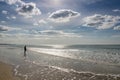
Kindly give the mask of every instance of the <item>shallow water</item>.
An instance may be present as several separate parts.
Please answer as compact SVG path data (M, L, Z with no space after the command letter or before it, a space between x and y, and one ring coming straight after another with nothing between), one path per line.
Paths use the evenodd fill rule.
M38 54L40 53L47 54L51 55L56 56L67 58L79 60L89 61L91 62L102 63L114 65L120 65L120 46L116 45L115 47L115 45L111 45L107 46L108 45L102 45L104 46L100 45L98 46L97 44L96 46L94 45L89 46L91 45L82 45L84 46L79 45L79 46L77 45L75 46L54 46L51 48L44 48L46 47L42 48L40 47L34 48L36 47L30 47L29 50L31 51L38 52Z

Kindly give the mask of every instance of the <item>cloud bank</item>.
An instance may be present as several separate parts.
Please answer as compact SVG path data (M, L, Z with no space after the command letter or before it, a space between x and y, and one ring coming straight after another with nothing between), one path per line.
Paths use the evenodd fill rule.
M5 32L10 31L14 31L23 30L21 28L17 28L9 27L4 25L0 25L0 31L7 31Z
M97 14L83 18L83 26L96 28L97 29L108 29L113 28L120 24L120 16L116 16L106 15Z
M43 31L38 32L40 33L40 34L45 36L45 35L49 37L83 37L74 33L69 33L59 30L45 30Z
M50 13L49 19L54 22L59 22L57 23L62 22L66 22L70 21L70 19L74 18L80 15L80 13L67 9L60 9L62 10L58 10L54 12L51 14Z

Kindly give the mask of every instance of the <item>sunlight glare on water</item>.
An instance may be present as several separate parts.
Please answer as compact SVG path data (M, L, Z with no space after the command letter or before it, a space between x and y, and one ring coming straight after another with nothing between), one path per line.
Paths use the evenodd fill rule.
M64 48L66 46L62 45L52 45L53 48Z
M54 48L53 49L49 49L41 48L28 48L32 51L34 51L39 53L39 54L43 53L41 54L47 54L57 56L69 58L73 58L71 59L76 58L74 54L70 54L70 51L77 52L75 51L79 52L78 51L77 49L69 49L65 50L67 49L61 49L65 46L60 46L56 45L52 47Z
M59 56L63 56L66 55L62 52L65 52L63 50L53 49L48 49L36 48L30 48L30 50L37 52L43 53L46 54L54 55Z

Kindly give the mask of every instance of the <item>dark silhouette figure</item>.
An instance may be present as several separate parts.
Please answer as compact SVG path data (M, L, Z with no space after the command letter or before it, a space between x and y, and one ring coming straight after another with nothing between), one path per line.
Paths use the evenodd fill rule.
M26 53L27 49L25 44L24 49L24 57L26 57Z

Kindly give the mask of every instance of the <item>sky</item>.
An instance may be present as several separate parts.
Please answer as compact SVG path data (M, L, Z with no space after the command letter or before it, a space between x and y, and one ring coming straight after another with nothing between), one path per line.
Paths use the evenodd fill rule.
M120 44L120 0L0 0L0 43L22 44L32 44L36 45L45 44Z

